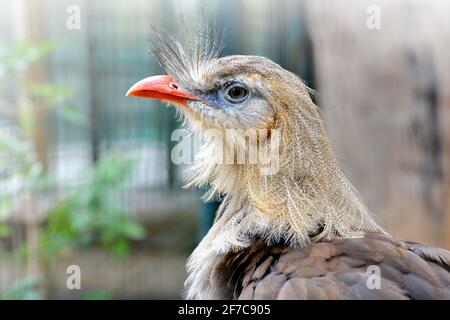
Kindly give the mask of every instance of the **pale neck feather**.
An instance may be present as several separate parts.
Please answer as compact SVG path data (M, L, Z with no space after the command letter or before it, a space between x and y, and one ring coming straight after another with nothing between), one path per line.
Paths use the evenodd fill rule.
M304 246L313 241L338 237L357 237L368 231L384 232L373 218L356 190L338 167L337 162L329 144L323 124L316 107L310 100L301 95L297 101L302 107L293 105L278 116L277 126L281 131L279 170L275 175L261 175L260 164L214 164L218 153L213 142L206 140L202 146L194 166L190 169L189 178L192 184L199 185L210 184L212 192L210 196L219 195L223 197L214 225L192 254L187 265L189 275L186 284L188 298L212 298L220 296L220 289L215 286L209 276L215 263L226 252L239 250L248 246L255 237L262 238L269 244L281 241L293 247Z

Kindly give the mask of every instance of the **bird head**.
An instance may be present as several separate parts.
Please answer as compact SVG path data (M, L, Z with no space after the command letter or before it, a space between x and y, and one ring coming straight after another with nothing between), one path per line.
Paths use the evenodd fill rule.
M335 234L348 235L354 231L379 229L377 224L371 219L367 209L356 191L339 169L317 107L312 100L309 89L300 78L265 57L236 55L220 57L221 41L215 30L206 28L186 48L166 33L154 32L151 39L153 43L150 52L167 74L149 77L138 82L129 89L127 95L164 100L177 106L193 126L221 131L238 130L232 135L233 145L244 145L248 137L245 132L250 129L263 129L269 133L264 143L270 144L268 137L280 132L279 148L276 153L280 167L270 176L261 175L260 163L232 165L217 163L217 149L210 148L211 143L205 143L200 162L194 164L190 180L192 185L211 184L211 195L225 195L219 216L229 217L223 221L237 221L231 237L236 239L245 234L250 234L256 230L268 239L286 236L292 243L305 244L313 233L327 238Z
M149 77L138 82L129 89L126 95L148 98L159 99L178 106L186 117L192 121L197 121L207 128L228 129L271 129L280 124L278 120L288 111L286 107L293 98L298 98L299 94L305 99L309 99L308 89L300 79L274 62L264 57L237 55L218 58L222 47L220 36L215 30L206 28L187 48L182 46L180 42L163 32L154 30L151 38L153 45L150 51L167 74Z
M177 40L166 33L156 30L151 34L152 45L150 52L167 74L149 77L139 81L130 88L126 95L163 100L177 106L191 127L200 131L214 129L224 136L220 143L204 143L205 148L215 145L202 154L210 153L198 167L202 175L192 174L197 177L191 185L202 185L210 182L210 177L216 175L215 170L220 168L223 175L229 175L229 167L219 166L226 159L249 158L250 149L258 149L258 160L249 161L235 170L252 170L259 166L256 171L273 173L278 171L282 153L292 158L297 156L297 161L310 160L312 148L299 149L299 136L307 140L312 135L324 135L321 121L317 108L311 100L310 90L300 78L269 59L260 56L238 55L219 57L222 48L220 36L215 30L207 27L186 47ZM226 193L237 188L219 187ZM305 145L310 146L309 141L304 141ZM253 141L249 136L257 137ZM284 163L293 163L293 159ZM211 164L218 165L214 169ZM240 176L246 175L241 172Z

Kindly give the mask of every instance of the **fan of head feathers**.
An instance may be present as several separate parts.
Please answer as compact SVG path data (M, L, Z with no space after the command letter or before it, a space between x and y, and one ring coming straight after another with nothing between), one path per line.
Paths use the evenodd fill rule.
M215 23L210 26L204 17L199 25L197 34L192 37L189 26L185 28L186 32L186 46L183 46L181 40L175 38L163 29L152 26L152 31L149 36L149 40L151 44L149 51L151 55L155 58L163 70L168 74L174 77L180 84L185 85L191 84L200 81L202 75L208 73L208 69L211 61L219 57L223 49L223 31L218 30Z

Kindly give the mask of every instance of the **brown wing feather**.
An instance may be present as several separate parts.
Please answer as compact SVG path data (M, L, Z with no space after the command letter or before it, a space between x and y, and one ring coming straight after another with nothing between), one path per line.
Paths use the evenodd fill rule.
M283 245L267 246L258 239L248 249L235 253L228 253L216 267L214 274L221 277L220 283L223 285L224 297L239 299L450 299L450 252L443 249L430 247L414 243L397 241L388 236L376 233L369 233L360 239L340 239L318 242L301 249L293 249ZM366 271L371 264L379 267L381 278L380 289L369 289L367 282L371 274Z

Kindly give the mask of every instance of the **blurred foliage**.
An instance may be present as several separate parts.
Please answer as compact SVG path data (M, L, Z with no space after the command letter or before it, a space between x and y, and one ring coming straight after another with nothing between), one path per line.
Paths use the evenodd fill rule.
M76 247L85 247L98 242L103 248L111 250L118 256L125 256L130 250L129 240L141 240L145 234L144 229L130 217L129 213L125 206L121 205L118 196L118 191L125 185L126 179L131 171L132 161L122 159L116 155L110 155L102 158L96 166L88 173L86 182L61 201L50 211L48 222L43 235L43 247L46 257L54 256L61 251Z
M34 111L36 107L30 99L19 101L11 98L7 100L1 100L0 116L17 128L16 132L0 131L0 180L3 187L0 196L0 238L7 238L10 233L10 227L7 222L12 212L14 203L18 196L36 193L49 188L54 184L51 178L45 172L42 164L38 161L33 140L34 116ZM16 73L24 70L32 63L40 59L53 48L54 44L49 42L38 45L24 43L5 49L0 49L0 90L4 83L14 80ZM68 101L71 95L65 91L52 100L51 95L47 95L46 106L51 107L56 106L63 101ZM28 86L20 83L17 90L21 90L30 95L35 95L39 92L33 85L27 91ZM46 85L47 91L51 90L52 85Z
M6 220L11 212L14 197L28 192L33 193L44 190L54 184L51 178L44 172L43 165L37 158L33 137L35 122L35 111L37 107L33 102L40 99L46 109L61 107L65 109L70 109L72 114L75 113L69 103L74 91L66 86L50 84L37 84L23 83L19 82L18 90L22 90L26 96L34 98L21 101L14 99L2 101L1 116L11 122L17 129L17 133L0 132L0 178L3 185L8 187L3 188L0 198L0 236L7 234L8 227L1 222ZM7 49L0 49L0 85L5 82L7 75L10 80L19 71L23 71L31 64L42 58L56 46L50 42L37 45L22 43ZM72 119L79 119L83 116L71 116ZM70 112L62 112L67 115Z
M108 300L112 299L112 298L111 294L104 290L99 290L101 291L97 291L83 295L81 298L81 300Z
M37 289L40 281L34 277L25 277L17 282L10 288L5 292L0 294L0 300L9 300L13 299L24 300L35 300L41 298L40 294Z
M52 42L47 42L40 44L34 44L23 42L12 47L0 48L0 78L11 75L11 73L25 69L33 62L40 59L52 50L56 45Z
M83 174L84 182L71 190L61 200L50 206L47 220L42 229L39 246L39 259L46 263L64 252L97 244L121 257L129 253L131 240L138 240L144 238L144 229L130 217L128 209L119 202L118 192L125 185L133 164L131 160L115 155L106 155L92 168ZM2 250L2 239L7 239L11 234L9 218L14 210L26 210L37 207L35 202L44 191L51 195L57 186L54 179L48 173L38 158L36 149L35 126L42 125L36 122L35 111L39 108L46 112L52 109L56 109L58 117L78 126L85 126L88 120L71 102L74 92L73 88L58 84L21 82L18 76L19 85L14 90L22 90L24 99L17 99L17 95L5 100L0 98L0 119L11 123L14 130L0 132L0 182L2 186L0 197L0 259L4 258L6 250ZM37 45L23 43L7 49L0 48L0 91L6 87L6 83L33 63L42 58L54 48L54 44L49 42ZM0 299L40 299L37 289L40 279L25 278L17 282L6 292L0 294ZM14 249L10 256L28 258L27 248L25 244ZM88 299L105 299L110 297L104 291L84 297Z

